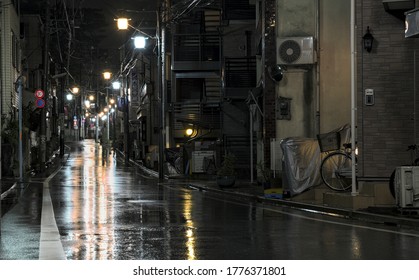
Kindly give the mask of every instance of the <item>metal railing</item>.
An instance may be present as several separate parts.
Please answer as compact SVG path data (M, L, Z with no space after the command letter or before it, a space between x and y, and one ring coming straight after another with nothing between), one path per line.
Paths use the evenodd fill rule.
M221 37L217 35L203 34L177 34L173 36L173 52L174 62L185 62L189 61L193 62L216 61L220 61L220 55Z

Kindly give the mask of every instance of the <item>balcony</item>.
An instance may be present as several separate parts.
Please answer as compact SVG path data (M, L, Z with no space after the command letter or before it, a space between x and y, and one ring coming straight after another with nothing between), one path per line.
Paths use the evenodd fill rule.
M171 127L175 130L174 131L175 137L183 137L185 127L184 126L185 123L189 123L194 124L198 126L202 129L210 130L214 131L215 130L220 129L221 123L221 112L219 103L211 103L189 102L188 103L182 102L171 103L171 110L173 114L173 123Z
M199 34L177 34L173 36L172 65L173 71L219 71L220 67L220 53L221 39L219 35Z
M226 98L247 98L249 90L256 87L256 57L225 57L224 61L225 73L224 79L225 89L224 88Z

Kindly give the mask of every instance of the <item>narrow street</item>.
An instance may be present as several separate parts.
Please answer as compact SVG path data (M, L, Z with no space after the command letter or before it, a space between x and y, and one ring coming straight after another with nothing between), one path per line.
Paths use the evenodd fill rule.
M258 203L235 200L230 197L189 188L186 182L173 180L160 183L155 179L145 175L135 167L126 167L111 154L106 163L102 164L101 146L90 139L79 143L72 143L70 155L64 166L44 180L34 179L25 187L17 204L2 217L0 259L7 260L56 259L79 260L259 260L268 259L301 260L318 259L322 260L383 259L393 260L408 259L419 259L419 231L355 221L316 213L305 212L287 207L271 206Z

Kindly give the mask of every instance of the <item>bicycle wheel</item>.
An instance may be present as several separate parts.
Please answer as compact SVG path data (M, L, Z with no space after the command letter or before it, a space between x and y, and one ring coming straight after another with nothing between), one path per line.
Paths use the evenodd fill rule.
M346 191L350 189L352 185L352 175L351 177L352 169L352 161L351 156L343 152L334 152L327 155L323 160L320 167L321 177L323 181L327 186L333 190L338 191Z
M389 184L389 189L391 194L394 199L395 197L395 176L396 170L395 168L390 177Z
M175 170L176 170L178 174L182 174L183 172L183 157L179 155L178 156L175 160L174 163Z

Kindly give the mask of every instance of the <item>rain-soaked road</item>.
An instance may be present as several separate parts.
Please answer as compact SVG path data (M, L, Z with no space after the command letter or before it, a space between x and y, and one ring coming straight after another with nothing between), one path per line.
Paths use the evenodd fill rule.
M350 221L336 217L316 214L278 206L268 206L252 202L238 201L209 192L204 192L189 188L185 183L174 181L158 184L157 180L143 175L133 167L128 168L111 156L107 164L102 166L100 146L92 141L86 140L74 146L66 164L54 176L50 176L45 183L31 183L22 195L21 202L2 217L2 229L0 259L47 259L62 258L72 260L128 260L141 259L164 260L212 260L233 259L242 260L283 259L419 259L419 232L401 228Z

